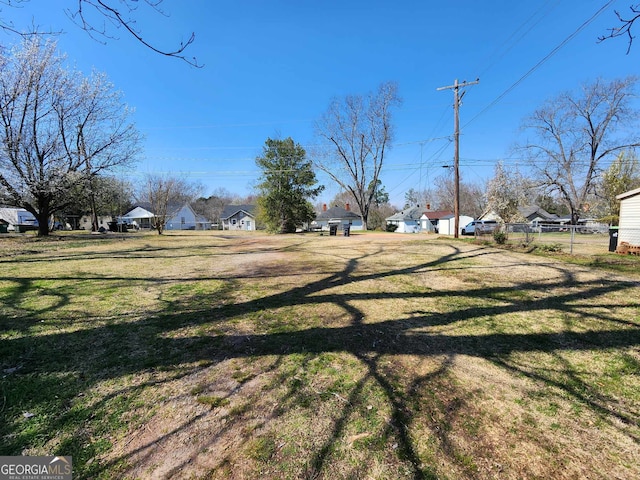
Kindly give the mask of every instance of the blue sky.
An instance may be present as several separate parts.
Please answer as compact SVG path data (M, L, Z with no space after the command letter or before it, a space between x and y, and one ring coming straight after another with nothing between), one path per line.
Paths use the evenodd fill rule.
M394 204L402 207L407 189L426 189L453 159L453 92L436 90L458 81L481 79L479 84L468 88L461 109L461 174L464 181L481 182L492 175L495 162L518 163L510 151L523 119L547 99L600 77L610 79L639 74L640 40L628 56L626 38L597 43L598 36L617 24L614 9L626 12L632 0L556 0L522 1L505 0L409 1L318 1L286 0L264 1L164 0L165 17L141 6L137 13L137 26L144 37L159 47L171 49L195 31L196 41L187 51L205 67L196 69L181 61L159 56L136 42L123 31L109 30L119 38L98 43L71 23L62 10L78 4L71 0L32 0L18 8L3 7L1 14L19 29L34 23L42 29L64 30L57 44L77 68L87 73L94 69L105 72L135 111L135 123L145 138L139 165L129 174L136 183L147 173L172 172L203 183L205 196L220 186L240 195L247 195L260 174L254 163L268 137L291 137L301 145L315 145L313 125L335 96L366 94L385 81L397 81L403 102L394 114L395 140L380 177ZM321 174L318 179L327 187L319 201L329 201L339 190ZM2 33L2 44L14 42L15 37ZM537 65L571 36L575 35L542 64ZM596 18L591 17L610 3Z

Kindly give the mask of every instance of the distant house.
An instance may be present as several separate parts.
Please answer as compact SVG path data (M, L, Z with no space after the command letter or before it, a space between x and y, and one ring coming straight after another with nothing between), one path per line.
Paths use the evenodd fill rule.
M518 208L518 213L530 223L556 223L561 219L557 214L553 214L548 212L542 208L536 205L531 205Z
M534 204L532 205L518 207L519 216L528 223L535 224L546 224L565 223L567 219L562 219L556 214L550 213ZM503 219L495 212L491 210L484 213L477 220L490 221L495 221L504 223Z
M439 211L426 210L420 218L421 226L421 230L426 232L430 232L439 233L440 229L440 220L444 218L448 218L454 215L452 211L446 210L437 210Z
M146 229L151 229L153 223L152 221L155 216L152 212L140 206L137 206L122 217L122 221L128 224L133 224L139 228Z
M210 230L212 223L204 217L195 213L191 206L185 203L182 207L171 209L165 224L165 230Z
M640 246L640 188L620 194L616 197L620 202L620 213L618 237L618 246L622 242L626 242L631 245L636 246Z
M410 208L407 208L385 219L387 225L397 225L397 229L395 231L399 233L416 233L421 231L421 218L425 212L425 208L418 205Z
M222 230L243 230L248 231L255 230L255 205L225 205L221 214Z
M351 230L363 230L363 224L361 216L357 214L350 209L350 204L346 203L344 208L342 207L336 206L329 208L324 204L321 212L316 217L310 226L314 229L325 230L329 230L331 225L335 225L341 231L345 226L349 226Z
M34 215L22 208L8 207L0 208L0 219L6 221L6 227L8 231L18 231L28 229L34 229L37 227L38 223Z

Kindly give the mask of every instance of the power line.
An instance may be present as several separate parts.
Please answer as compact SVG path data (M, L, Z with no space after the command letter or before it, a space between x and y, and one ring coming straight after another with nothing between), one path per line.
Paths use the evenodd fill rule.
M567 37L548 54L523 75L486 107L477 114L462 127L465 128L487 111L494 106L503 98L527 78L535 71L554 55L587 26L591 23L611 5L616 0L610 0L598 10L586 21Z
M550 9L548 6L552 0L547 0L540 8L533 13L517 28L516 28L506 40L487 57L490 61L492 57L497 56L497 58L489 63L477 76L482 77L499 61L514 48L516 44L522 40L527 35L560 3L560 0L555 0L555 4ZM532 22L528 29L527 29L516 39L512 41L520 31L524 29L526 25L531 22ZM533 21L541 12L544 12L537 20ZM501 49L506 46L506 47L502 53L499 53ZM478 68L473 70L478 70Z

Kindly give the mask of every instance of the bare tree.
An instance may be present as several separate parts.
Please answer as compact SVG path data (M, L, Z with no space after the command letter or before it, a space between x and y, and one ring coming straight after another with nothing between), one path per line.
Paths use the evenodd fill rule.
M161 6L163 0L77 0L68 2L71 4L76 3L75 7L65 8L64 11L71 21L88 33L91 38L103 44L109 39L115 39L112 30L122 29L147 48L163 56L178 58L195 67L202 67L195 57L187 57L185 51L195 40L195 34L192 32L185 41L179 42L175 48L161 48L153 41L148 40L138 27L138 18L142 16L140 8L142 4L158 15L168 16ZM58 34L62 31L51 31L43 32L34 27L27 31L23 30L5 16L0 18L0 29L26 37L47 34ZM31 0L0 0L0 4L10 7L25 8Z
M134 161L139 149L139 134L129 119L130 111L104 75L96 73L86 79L81 73L64 68L64 58L56 53L55 42L43 43L39 36L25 41L6 55L0 53L0 181L13 204L24 208L33 214L39 222L39 235L47 235L49 219L53 213L61 211L74 200L69 195L77 185L87 186L93 177Z
M584 85L578 94L564 93L545 104L528 119L524 127L531 135L531 139L521 147L526 153L539 185L551 192L557 192L569 208L573 225L577 223L583 210L587 208L589 198L594 195L601 164L605 159L613 157L623 150L640 146L637 135L630 138L623 137L624 127L637 118L637 112L631 109L629 104L633 96L636 78L629 78L607 82L600 80Z
M221 215L224 208L227 205L233 204L236 196L223 187L217 187L209 197L199 197L192 205L194 211L215 223L221 224ZM241 201L236 201L235 204L241 204Z
M171 209L176 207L180 207L195 200L198 196L202 187L188 182L184 179L168 174L148 174L143 188L138 194L138 200L145 203L148 203L153 214L152 224L161 236L165 228L166 223L170 217Z
M482 215L486 209L486 200L485 189L482 185L461 181L459 185L459 193L460 213L477 218ZM454 211L454 207L455 187L452 168L448 172L435 178L434 182L435 186L433 195L435 202L435 207L440 210L445 210Z
M366 96L348 96L343 99L334 99L325 114L316 124L317 135L325 141L323 154L314 162L317 168L323 171L344 190L351 193L361 214L364 228L366 229L369 212L377 190L369 187L377 184L386 154L393 137L391 119L393 107L399 104L396 84L390 82L380 85L376 93Z
M617 27L613 27L609 29L609 34L601 36L597 39L601 42L608 39L625 36L628 38L627 55L630 51L634 37L632 33L632 28L637 20L640 19L640 4L633 4L629 6L630 13L625 15L616 10L615 13L620 23Z

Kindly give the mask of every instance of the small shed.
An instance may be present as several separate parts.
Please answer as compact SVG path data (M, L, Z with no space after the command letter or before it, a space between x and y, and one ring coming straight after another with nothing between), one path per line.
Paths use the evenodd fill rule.
M439 222L439 229L438 233L446 235L454 235L455 231L455 215L451 214L441 218ZM462 230L466 225L474 220L473 217L468 216L464 215L459 215L459 224L458 233L460 236Z
M616 197L620 202L620 213L618 237L618 246L622 242L626 242L631 245L636 246L640 246L640 188L620 194Z

